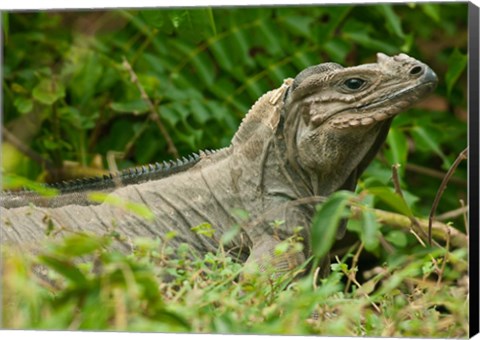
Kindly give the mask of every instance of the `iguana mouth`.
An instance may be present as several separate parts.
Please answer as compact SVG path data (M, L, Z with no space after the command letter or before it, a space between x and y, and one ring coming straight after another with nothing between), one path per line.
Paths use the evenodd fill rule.
M364 126L368 126L381 121L391 118L413 103L419 100L426 93L430 92L436 85L436 80L430 80L405 89L403 89L390 95L378 98L375 101L352 108L347 108L337 113L327 120L332 126L338 129L343 129L351 127Z

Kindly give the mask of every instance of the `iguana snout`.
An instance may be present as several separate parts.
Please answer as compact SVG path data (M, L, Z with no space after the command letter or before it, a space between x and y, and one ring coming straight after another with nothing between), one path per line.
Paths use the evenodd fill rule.
M359 76L350 77L346 74L342 87L347 88L356 96L357 102L353 105L346 105L345 109L336 112L329 122L332 126L338 129L355 128L362 126L368 126L392 117L422 99L436 87L438 79L434 71L428 66L405 54L389 57L382 53L377 53L377 64L369 64L357 67ZM378 69L377 75L372 78L362 77L363 69ZM311 119L315 124L315 116Z

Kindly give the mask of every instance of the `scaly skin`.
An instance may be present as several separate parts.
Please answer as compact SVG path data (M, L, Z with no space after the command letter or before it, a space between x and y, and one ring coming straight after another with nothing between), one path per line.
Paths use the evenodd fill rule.
M160 179L114 189L111 194L124 200L144 204L149 207L155 216L153 220L146 220L132 212L106 203L85 206L66 200L66 204L54 208L27 206L1 210L3 243L35 246L44 238L47 224L53 224L55 228L103 234L115 230L126 239L125 246L129 250L129 239L136 237L160 237L173 230L178 234L170 243L187 242L200 252L216 251L220 237L236 223L242 226L241 232L224 248L238 255L243 260L265 266L271 263L280 272L298 265L310 255L309 228L317 200L308 198L323 197L341 189L354 190L358 178L377 152L385 139L393 117L424 97L434 89L437 79L433 71L424 64L403 54L389 58L379 52L376 63L344 68L337 64L327 63L311 67L303 71L294 79L287 79L281 87L267 93L256 102L244 119L230 146L214 154L201 154L200 160L188 170ZM296 226L303 226L304 251L278 257L273 255L276 244L291 236ZM194 233L191 228L205 222L210 223L216 231L214 239ZM242 221L233 214L234 208L249 212L249 222ZM279 220L285 222L274 230L271 222ZM59 238L68 230L55 234Z

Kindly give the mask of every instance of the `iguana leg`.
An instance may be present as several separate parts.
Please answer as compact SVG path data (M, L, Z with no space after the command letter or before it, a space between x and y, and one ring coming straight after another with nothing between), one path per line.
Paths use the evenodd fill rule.
M249 256L245 264L245 271L243 277L244 280L256 273L266 273L270 276L278 277L287 272L300 266L306 259L303 251L296 251L290 247L285 251L283 248L281 253L275 248L282 242L270 236L264 236L254 243Z

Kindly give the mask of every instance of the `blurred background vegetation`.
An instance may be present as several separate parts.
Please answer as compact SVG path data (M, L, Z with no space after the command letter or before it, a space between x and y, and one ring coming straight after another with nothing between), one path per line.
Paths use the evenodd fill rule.
M329 5L277 7L116 10L111 11L11 12L2 14L3 52L3 83L2 167L4 187L10 186L8 174L15 174L32 180L48 182L101 174L105 171L184 156L202 149L216 149L228 145L242 118L251 106L263 93L280 85L283 79L294 76L306 67L328 61L350 66L375 61L377 51L390 55L405 53L428 64L439 76L440 81L436 93L395 119L385 146L362 177L358 187L359 193L376 187L368 204L375 208L402 212L388 193L393 186L391 165L398 163L401 187L408 207L415 216L427 217L443 177L459 154L467 145L467 3L425 4ZM402 256L417 255L419 276L435 272L435 265L414 235L376 224L368 230L357 221L351 221L348 229L359 235L376 264L388 263ZM438 319L430 315L428 321L408 324L405 329L385 335L466 336L466 326L460 324L466 316L463 293L458 293L457 303L444 308L439 314L455 315L453 323L444 328L435 329ZM448 219L460 232L466 232L461 200L467 201L467 167L464 161L456 171L440 201L437 213L454 212ZM337 324L282 330L285 324L265 326L266 332L338 334ZM235 328L225 320L213 319L207 328L176 326L172 329L199 331L261 332L260 328ZM452 299L450 288L466 275L466 266L447 268L440 273L447 286L437 297ZM382 335L378 321L371 319L369 329L347 333L355 335ZM17 325L9 318L6 324L22 327L56 327L48 324L36 324L27 317ZM463 248L456 265L465 260L466 254ZM393 253L385 250L385 242L394 247ZM97 324L91 328L112 328L108 326ZM173 146L168 144L166 138L171 138ZM400 283L386 292L391 293Z

